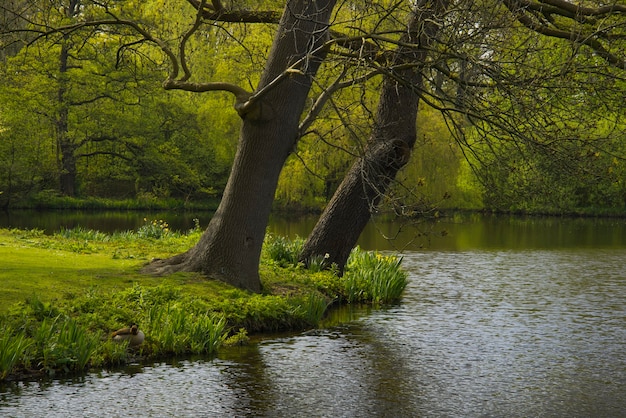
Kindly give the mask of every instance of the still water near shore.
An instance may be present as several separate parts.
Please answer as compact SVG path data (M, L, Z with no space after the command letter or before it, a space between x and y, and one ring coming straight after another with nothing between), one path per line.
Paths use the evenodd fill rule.
M76 379L13 383L0 386L0 416L20 417L111 416L259 416L273 417L318 416L371 417L620 417L626 409L626 220L490 217L472 215L413 225L379 221L370 225L359 243L363 248L393 251L404 249L404 265L411 277L401 304L376 309L346 307L333 312L323 328L302 333L266 336L245 347L221 350L217 357L187 359L92 373ZM315 220L273 219L269 230L282 235L305 237ZM381 238L381 234L397 238L391 242Z
M506 249L572 248L626 247L626 218L582 218L530 217L485 215L474 213L462 213L433 220L402 220L385 217L375 218L366 228L359 240L359 245L365 249L402 251L427 249L432 250ZM145 213L138 211L30 211L0 212L0 228L37 228L49 234L65 229L80 227L110 233L137 229L148 220L165 220L173 230L185 231L194 227L194 219L198 219L202 228L206 228L213 212L163 212ZM319 219L317 215L273 215L270 219L268 231L291 238L306 237Z

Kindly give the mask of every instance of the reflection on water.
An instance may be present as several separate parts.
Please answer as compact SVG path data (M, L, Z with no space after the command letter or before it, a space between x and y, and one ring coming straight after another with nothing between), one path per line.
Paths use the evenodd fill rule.
M113 416L230 416L461 417L619 417L626 409L626 250L622 249L558 249L439 251L407 252L404 263L411 273L411 281L401 305L362 313L354 308L336 312L340 323L304 333L271 337L245 347L222 351L217 358L183 361L95 373L76 380L13 384L0 388L0 416L22 417Z
M363 248L369 250L417 251L422 249L463 251L481 249L528 249L626 247L626 218L606 218L602 219L584 218L524 217L460 213L449 217L444 217L434 220L402 220L381 216L369 223L357 243ZM194 227L194 218L198 219L203 229L208 225L213 212L162 212L146 213L138 211L117 211L95 212L71 211L18 211L9 213L0 211L0 227L37 228L49 233L80 226L109 233L119 231L135 230L144 223L144 218L165 220L173 230L186 231ZM289 216L274 215L270 219L268 230L273 233L291 238L306 237L313 228L318 218L316 215Z

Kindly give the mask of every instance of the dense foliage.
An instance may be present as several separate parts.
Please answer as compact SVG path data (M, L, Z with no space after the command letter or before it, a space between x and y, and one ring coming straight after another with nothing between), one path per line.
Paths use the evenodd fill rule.
M626 206L624 181L625 127L623 107L624 75L620 69L608 67L599 54L580 49L583 44L539 35L513 19L500 2L460 2L449 11L440 33L442 39L432 54L432 66L426 69L418 125L418 138L412 158L385 202L403 214L422 213L437 208L483 208L499 210L570 212L579 210L623 212ZM149 199L170 198L198 201L219 196L226 185L241 121L232 108L232 98L223 93L199 94L163 90L161 84L169 69L161 50L146 42L136 42L128 28L97 27L83 32L53 33L34 42L21 32L0 40L0 207L43 206L55 196ZM338 54L326 60L311 96L323 94L340 72L348 88L339 88L303 134L293 156L286 162L276 195L276 205L283 208L320 209L329 200L355 157L361 154L370 129L381 81L364 60ZM205 24L186 41L186 60L194 80L212 79L252 87L258 83L258 69L264 66L271 40L267 24L218 24ZM104 3L111 15L141 22L173 49L193 23L193 2L177 1L66 2L72 6L32 0L28 4L29 21L47 28L106 17ZM335 26L347 34L379 33L392 40L407 9L400 3L384 1L338 8ZM616 46L623 38L622 14L605 17L606 38ZM25 2L15 0L2 9L2 29L26 29L7 11ZM583 31L594 19L580 18L581 28L568 28L565 16L557 11L554 26ZM238 6L279 11L284 3L271 1Z

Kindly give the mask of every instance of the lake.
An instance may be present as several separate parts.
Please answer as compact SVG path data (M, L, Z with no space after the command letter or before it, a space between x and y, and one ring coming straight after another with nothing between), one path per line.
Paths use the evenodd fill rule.
M504 216L459 215L434 222L406 223L380 220L369 225L359 242L363 248L402 252L411 279L400 304L377 309L350 306L333 311L322 328L299 333L263 336L245 347L223 349L213 358L188 358L90 373L80 378L11 383L0 386L0 416L17 417L117 416L188 417L301 417L622 417L626 408L626 219L523 218ZM286 236L306 236L316 219L291 219L273 217L270 231Z

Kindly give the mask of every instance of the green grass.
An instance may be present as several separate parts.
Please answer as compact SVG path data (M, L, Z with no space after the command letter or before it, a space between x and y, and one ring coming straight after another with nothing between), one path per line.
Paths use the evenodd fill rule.
M319 325L330 305L338 301L387 303L397 301L406 281L406 275L400 269L400 259L356 250L343 279L330 270L309 271L296 261L301 243L269 236L260 267L263 289L262 294L253 294L193 273L177 273L164 278L139 274L140 268L153 257L161 258L187 250L198 240L202 231L197 227L183 234L170 232L165 221L146 221L145 225L134 231L110 235L78 228L48 236L37 230L0 230L0 363L0 380L13 376L39 374L79 373L88 368L121 364L138 355L146 359L183 354L212 354L223 344L242 344L250 333L306 329ZM138 349L129 350L124 344L111 342L110 332L137 322L146 335L146 342ZM373 270L369 274L361 269Z
M13 202L11 207L15 209L62 209L91 210L168 210L176 209L193 210L215 210L219 203L219 198L214 196L205 198L200 201L191 201L186 199L166 198L158 198L149 193L144 193L139 195L133 199L117 199L94 197L75 197L61 196L56 190L44 190L21 201Z

